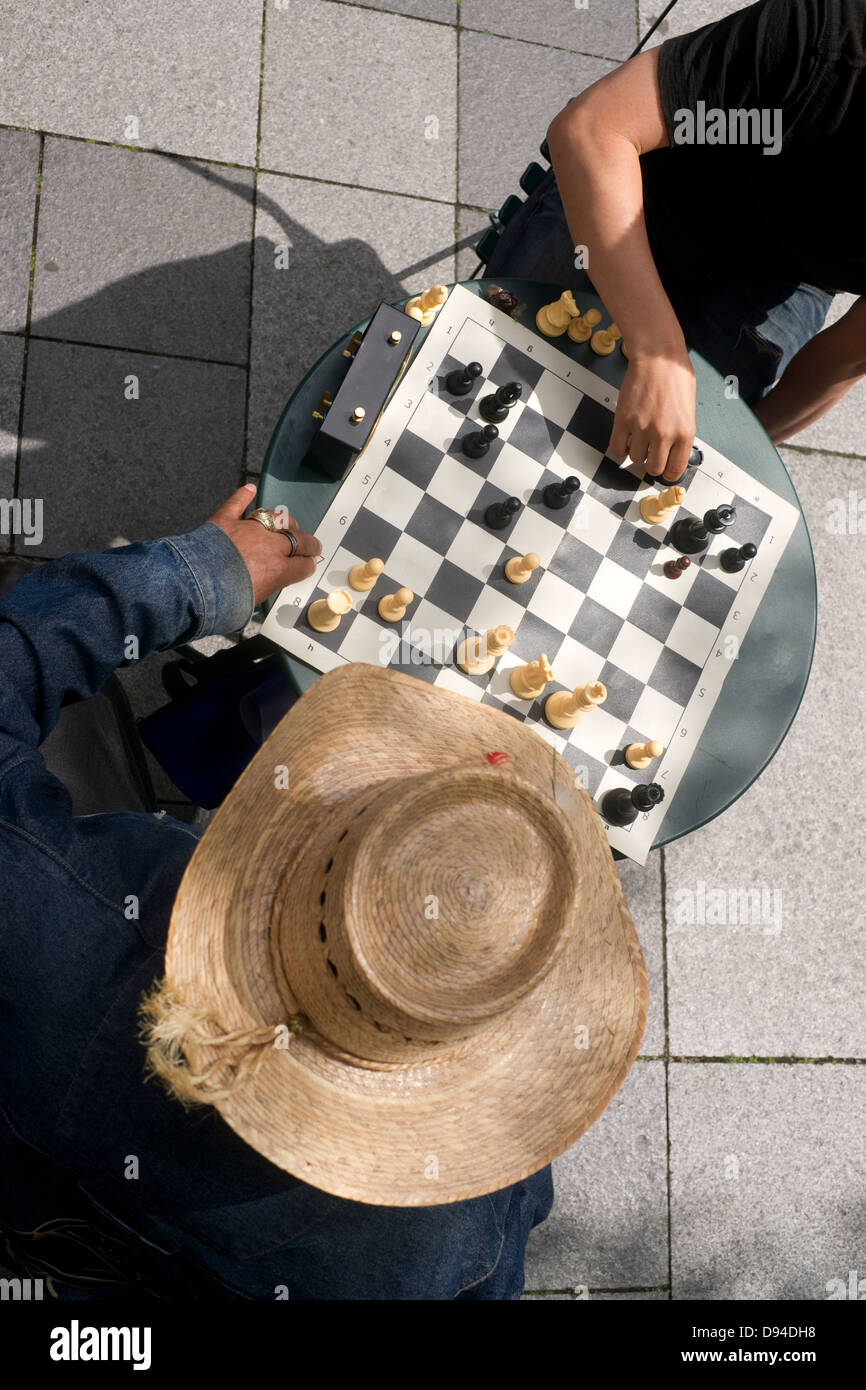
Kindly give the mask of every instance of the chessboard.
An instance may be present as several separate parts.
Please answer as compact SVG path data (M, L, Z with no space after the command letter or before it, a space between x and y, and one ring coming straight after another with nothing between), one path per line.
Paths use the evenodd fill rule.
M680 555L669 543L670 524L647 524L639 511L642 497L665 486L628 461L624 467L606 455L618 391L594 371L590 345L561 347L460 286L454 287L395 390L367 444L315 532L324 548L314 576L279 593L262 628L265 635L320 672L352 661L386 665L519 718L561 753L598 805L611 788L655 782L666 797L628 826L604 825L613 848L644 864L798 518L798 509L699 438L703 461L678 480L688 490L675 518L701 518L710 509L733 505L737 518L674 580L665 575L664 563ZM462 439L483 427L478 401L508 382L520 382L522 391L482 458L467 457ZM552 728L543 715L548 695L600 680L608 695L571 729ZM486 675L468 675L457 662L461 641L503 624L514 631L514 641ZM539 699L519 699L510 688L510 672L544 653L554 675ZM316 631L306 621L310 603L339 589L350 593L353 603L332 632ZM665 750L646 770L634 771L624 759L629 743L659 741ZM401 588L413 591L402 622L387 622L378 613L379 600ZM351 589L348 571L375 556L384 569L367 593ZM546 485L572 476L581 484L566 507L554 509L543 502ZM448 392L447 374L473 361L483 368L466 396ZM491 529L485 518L490 505L516 496L522 506L503 529ZM750 543L758 552L739 572L728 573L719 562L722 551ZM506 561L531 553L542 562L524 584L506 578Z

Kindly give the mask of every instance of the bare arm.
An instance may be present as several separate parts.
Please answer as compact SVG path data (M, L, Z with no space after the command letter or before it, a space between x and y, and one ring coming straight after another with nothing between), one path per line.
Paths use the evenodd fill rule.
M548 142L566 216L575 244L588 246L591 281L622 331L629 358L609 447L611 454L646 464L648 472L674 480L684 472L695 433L695 380L682 332L653 260L645 228L640 154L669 145L660 102L657 49L635 57L594 84L559 113L548 130Z
M752 407L774 444L781 443L823 416L859 380L866 376L866 298L860 298L842 318L816 335L794 356L774 389Z

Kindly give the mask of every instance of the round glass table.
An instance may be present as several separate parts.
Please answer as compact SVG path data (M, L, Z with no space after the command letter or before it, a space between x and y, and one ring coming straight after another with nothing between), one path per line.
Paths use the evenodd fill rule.
M697 435L799 509L800 519L735 660L687 770L669 806L655 848L680 838L721 814L751 785L779 748L795 716L807 683L815 644L817 605L815 567L809 536L793 484L777 452L747 404L726 395L724 379L698 353L690 353L697 380ZM291 396L275 428L264 459L256 506L272 508L283 504L304 530L314 532L340 486L302 463L319 423L312 415L325 391L335 395L349 364L343 352L353 334L370 320L352 326L314 365ZM517 294L519 306L513 317L534 326L536 309L560 297L561 286L498 278L496 284ZM618 389L628 366L619 350L592 363L594 372ZM320 673L282 651L287 678L299 692L306 690ZM464 282L464 287L485 298L492 281L481 279ZM580 308L603 307L600 300L583 293ZM428 331L420 330L412 353L416 354Z

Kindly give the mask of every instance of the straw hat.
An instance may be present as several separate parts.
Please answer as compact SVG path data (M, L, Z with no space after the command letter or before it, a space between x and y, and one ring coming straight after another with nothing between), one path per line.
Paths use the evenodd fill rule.
M570 767L537 733L509 714L390 670L355 663L325 675L293 706L246 769L208 827L183 877L171 920L163 983L144 1005L150 1063L177 1097L214 1104L236 1133L277 1166L330 1193L367 1203L418 1207L465 1199L503 1188L540 1169L574 1142L605 1109L636 1056L646 1020L648 992L642 955L598 814Z

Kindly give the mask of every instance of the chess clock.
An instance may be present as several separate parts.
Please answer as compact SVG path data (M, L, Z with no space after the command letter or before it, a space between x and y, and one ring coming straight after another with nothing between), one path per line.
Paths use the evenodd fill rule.
M344 351L351 363L335 396L325 395L313 415L321 421L305 461L334 482L344 479L368 441L390 394L403 371L420 327L418 320L383 302L374 313L365 331L355 333Z

